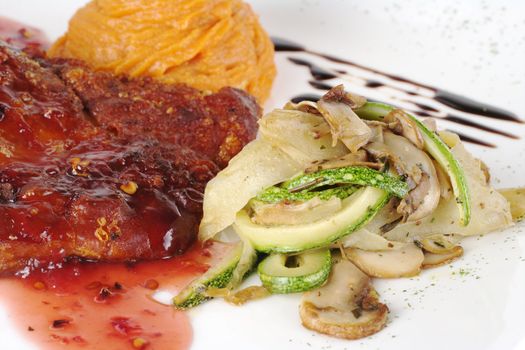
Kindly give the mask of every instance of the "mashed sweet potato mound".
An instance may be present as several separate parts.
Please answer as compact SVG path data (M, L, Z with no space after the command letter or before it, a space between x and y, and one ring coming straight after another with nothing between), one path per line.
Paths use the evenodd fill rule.
M64 57L81 59L98 69L127 74L131 76L150 76L167 83L185 83L198 89L216 91L225 85L245 89L261 102L268 98L275 73L273 45L249 5L237 0L94 0L82 8L71 18L67 33L56 41L48 53L52 57Z

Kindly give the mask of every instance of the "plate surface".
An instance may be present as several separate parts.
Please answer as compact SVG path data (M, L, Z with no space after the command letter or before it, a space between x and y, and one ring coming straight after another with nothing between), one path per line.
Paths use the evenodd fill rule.
M413 348L479 350L498 349L525 349L525 223L502 232L464 240L465 256L453 264L426 271L416 278L374 281L377 289L391 310L390 321L386 329L371 337L355 341L345 341L318 335L301 327L298 312L299 296L276 296L236 308L219 301L212 301L190 312L195 332L192 349L409 349ZM291 39L314 51L329 53L386 72L445 89L513 112L525 121L525 3L520 1L452 1L428 2L391 0L385 1L366 1L261 0L250 1L270 35ZM468 120L520 137L515 139L444 120L437 121L440 127L452 129L495 146L490 148L468 143L468 148L491 167L495 187L525 186L525 124L459 114ZM44 29L53 40L65 31L69 17L85 1L59 0L48 2L25 0L0 0L0 14ZM323 93L309 85L310 75L305 67L292 64L288 58L306 59L332 69L347 69L303 52L278 52L276 56L278 73L271 98L266 105L266 110L283 105L290 97L303 93ZM0 333L3 349L38 349L27 343L20 332L12 329L4 312L0 309ZM348 89L380 100L389 100L395 95L391 91L363 88L354 78L330 79L329 84L344 83ZM375 78L365 71L355 71L358 77Z

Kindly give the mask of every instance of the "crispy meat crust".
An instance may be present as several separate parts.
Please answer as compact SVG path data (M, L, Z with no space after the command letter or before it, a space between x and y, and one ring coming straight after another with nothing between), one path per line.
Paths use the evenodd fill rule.
M255 137L257 117L261 114L260 108L251 97L236 89L225 88L214 94L208 95L184 85L164 85L148 79L130 79L92 71L80 62L60 59L36 61L22 53L0 44L0 273L39 268L58 263L72 256L95 260L122 261L163 258L184 252L195 239L202 212L202 193L207 182L247 143Z

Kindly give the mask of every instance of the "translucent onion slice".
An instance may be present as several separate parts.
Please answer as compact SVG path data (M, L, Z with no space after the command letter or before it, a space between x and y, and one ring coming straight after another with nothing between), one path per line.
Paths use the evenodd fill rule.
M244 207L250 199L254 197L264 189L288 179L299 173L316 162L343 156L349 152L343 144L339 143L332 147L332 140L329 127L321 116L294 110L283 110L277 109L261 119L260 124L260 137L246 146L239 154L232 159L227 167L208 183L205 191L203 208L204 214L200 227L199 240L206 240L211 238L217 233L234 223L236 213Z

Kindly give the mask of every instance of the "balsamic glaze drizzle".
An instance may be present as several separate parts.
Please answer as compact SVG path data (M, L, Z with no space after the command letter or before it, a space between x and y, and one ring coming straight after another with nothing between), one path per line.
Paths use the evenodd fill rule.
M291 102L294 103L298 103L302 101L306 101L317 102L321 97L321 95L315 94L300 94L302 95L298 95L290 99Z
M414 87L428 89L430 94L421 94L410 89L406 89L375 80L366 79L362 85L369 88L379 88L386 87L405 93L409 97L401 100L413 105L414 109L406 109L418 115L441 118L452 122L513 139L520 139L511 133L488 126L454 114L448 113L444 110L422 103L418 100L412 99L410 96L434 100L440 104L454 110L464 112L469 114L511 122L524 123L516 114L497 107L488 105L442 89L368 67L349 60L307 49L301 45L288 40L273 37L276 52L303 52L322 58L331 62L351 66L387 78L391 80L408 84ZM297 65L307 67L313 79L308 82L313 88L324 91L334 87L326 81L350 75L347 71L323 68L305 59L294 57L288 57L289 61ZM496 147L492 144L460 133L461 138L465 141L488 147ZM314 94L302 94L290 99L296 103L302 100L317 101L321 96Z

